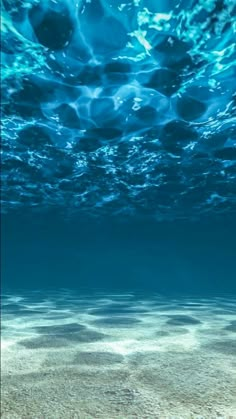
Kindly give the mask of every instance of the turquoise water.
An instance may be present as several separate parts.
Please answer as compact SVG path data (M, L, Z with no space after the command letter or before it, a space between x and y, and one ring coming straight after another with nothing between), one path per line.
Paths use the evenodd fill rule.
M36 212L55 208L67 215L78 213L97 217L113 215L119 218L148 217L155 220L196 219L201 217L235 213L235 9L233 0L217 1L133 1L126 3L115 1L5 1L2 10L2 85L3 89L2 140L3 155L2 188L2 210L6 212L31 208Z
M235 264L236 240L236 153L235 118L236 102L235 5L233 0L133 0L126 2L115 0L2 0L2 104L1 178L2 374L2 419L50 419L151 419L227 419L236 417L235 388L236 275Z

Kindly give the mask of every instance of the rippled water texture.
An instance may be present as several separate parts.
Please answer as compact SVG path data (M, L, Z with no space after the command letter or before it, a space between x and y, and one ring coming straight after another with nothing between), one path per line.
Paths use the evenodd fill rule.
M235 9L233 0L164 1L150 0L134 0L122 3L117 0L63 1L3 0L2 23L2 85L3 89L2 112L2 210L6 212L31 206L40 210L55 207L67 212L77 212L95 215L118 214L123 215L150 216L158 219L195 218L205 214L231 213L235 211L235 162L236 158L235 125Z

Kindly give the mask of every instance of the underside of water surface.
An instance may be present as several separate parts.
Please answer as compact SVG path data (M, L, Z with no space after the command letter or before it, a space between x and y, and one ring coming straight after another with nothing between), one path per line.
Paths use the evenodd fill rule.
M10 419L236 419L236 123L236 9L234 0L56 0L1 0L1 88L1 226L2 328L1 351L1 418Z
M157 220L194 219L202 216L235 213L235 112L236 106L235 97L235 4L233 0L134 0L122 3L117 0L73 0L69 1L31 0L3 0L2 19L2 167L2 211L23 210L30 207L36 211L56 207L67 213L83 213L98 216L112 214L120 217L139 216L152 217Z

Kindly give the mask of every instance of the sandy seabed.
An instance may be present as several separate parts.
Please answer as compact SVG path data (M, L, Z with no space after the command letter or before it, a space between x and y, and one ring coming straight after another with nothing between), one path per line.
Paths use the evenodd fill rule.
M1 418L6 419L30 418L41 419L92 419L96 418L113 419L135 418L184 419L236 419L236 298L225 296L210 298L168 298L157 295L95 293L88 295L67 290L58 292L25 292L4 295L2 299L2 389Z

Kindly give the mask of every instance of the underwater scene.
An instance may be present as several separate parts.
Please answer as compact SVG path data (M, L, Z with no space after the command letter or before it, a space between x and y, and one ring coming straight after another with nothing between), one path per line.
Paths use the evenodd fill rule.
M1 418L9 419L236 419L236 4L233 0L67 0L1 0Z

